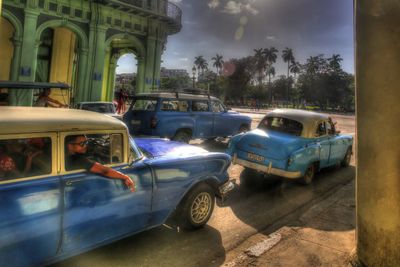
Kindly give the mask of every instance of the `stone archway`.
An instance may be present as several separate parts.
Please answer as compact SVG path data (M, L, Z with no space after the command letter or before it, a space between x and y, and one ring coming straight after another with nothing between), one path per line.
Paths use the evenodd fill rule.
M135 37L131 35L123 34L115 34L108 38L105 43L106 51L104 69L103 71L104 75L102 91L103 100L111 101L113 99L114 91L114 85L116 66L118 58L123 54L130 53L136 55L137 65L136 88L137 92L142 92L144 87L144 78L145 64L144 60L146 56L146 50L144 44L140 40Z
M47 29L52 29L57 32L64 31L73 33L77 40L77 51L75 51L75 47L72 47L72 40L70 46L70 50L73 51L73 54L70 61L71 65L66 72L72 72L64 75L70 77L74 76L74 82L70 82L64 81L63 82L71 83L71 94L69 94L69 104L72 104L75 100L79 100L84 99L86 84L87 83L86 79L88 70L87 71L88 49L89 44L88 38L86 34L82 28L75 24L71 22L63 20L50 20L52 21L47 21L39 26L36 31L35 39L36 41L36 45L35 50L37 56L38 52L38 48L41 43L41 37L43 33L47 31ZM50 75L52 80L50 81L60 81L56 75ZM72 81L72 78L67 79Z

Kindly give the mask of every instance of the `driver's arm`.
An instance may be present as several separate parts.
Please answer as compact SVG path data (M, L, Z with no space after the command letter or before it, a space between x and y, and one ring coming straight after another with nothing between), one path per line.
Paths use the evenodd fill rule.
M135 191L135 185L133 180L128 176L117 171L113 169L103 165L97 162L95 162L92 166L89 171L93 173L99 174L106 177L114 179L120 179L124 180L125 185L133 192Z

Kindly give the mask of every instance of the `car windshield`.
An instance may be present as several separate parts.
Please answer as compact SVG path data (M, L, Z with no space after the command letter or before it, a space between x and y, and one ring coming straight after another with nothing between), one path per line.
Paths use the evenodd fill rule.
M155 111L156 107L157 101L156 99L134 99L132 103L132 110L141 111Z
M111 103L88 103L86 104L82 104L81 109L91 111L102 113L115 113L115 108L113 104Z
M265 117L260 123L258 127L260 129L267 130L271 130L286 133L291 135L300 136L302 132L303 126L300 122L293 120L285 118L279 117Z

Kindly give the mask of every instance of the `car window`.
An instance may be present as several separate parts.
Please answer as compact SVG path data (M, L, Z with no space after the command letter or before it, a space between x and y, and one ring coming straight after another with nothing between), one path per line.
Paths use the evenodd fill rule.
M81 105L81 109L91 111L102 113L115 113L115 106L111 103L86 103Z
M197 100L193 100L192 103L192 111L201 112L205 112L209 111L208 102L209 101Z
M69 171L81 169L85 169L87 163L86 158L91 162L97 162L103 165L110 164L114 164L123 162L123 138L122 134L88 134L84 135L81 134L77 135L70 135L66 136L64 141L65 153L65 170Z
M52 172L52 143L50 137L37 137L33 138L25 138L0 140L0 181L13 179L30 177L49 174Z
M160 108L163 111L170 111L187 112L188 110L188 102L184 100L163 100Z
M325 122L320 122L322 123L319 123L316 129L316 137L322 136L326 135L326 127Z
M218 101L212 101L211 103L212 111L215 112L224 112L225 110L223 105Z
M157 103L157 100L153 99L138 99L134 100L131 106L132 111L133 110L140 111L155 111Z
M278 131L297 136L301 135L303 129L303 125L301 123L294 120L289 119L280 117L265 117L260 123L258 127L259 129L268 130Z

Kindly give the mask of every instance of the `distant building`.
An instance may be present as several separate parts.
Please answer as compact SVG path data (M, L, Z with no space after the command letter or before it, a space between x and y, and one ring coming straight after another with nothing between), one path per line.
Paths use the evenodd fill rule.
M161 66L160 77L163 78L181 77L189 77L187 70L183 69L169 69L162 67Z

